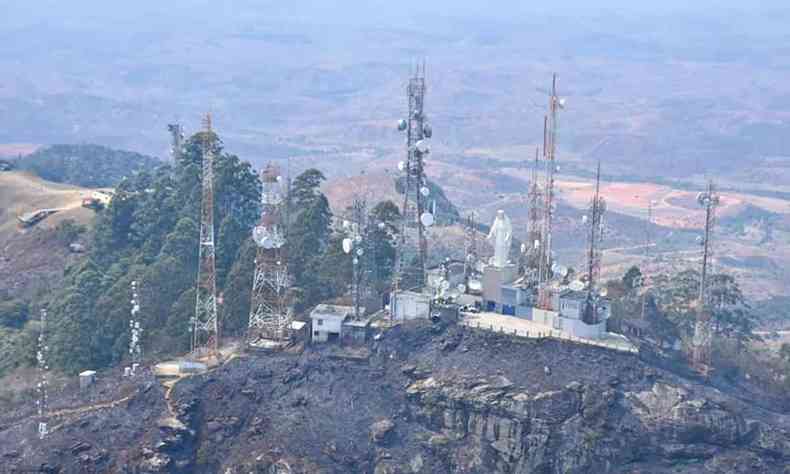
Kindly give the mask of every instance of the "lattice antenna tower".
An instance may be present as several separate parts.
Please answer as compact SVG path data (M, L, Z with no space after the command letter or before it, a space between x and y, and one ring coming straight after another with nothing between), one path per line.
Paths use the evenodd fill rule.
M37 388L37 413L39 421L38 426L38 433L39 439L43 439L49 434L48 427L49 402L48 398L49 384L48 374L49 370L48 359L49 352L47 326L47 310L42 308L40 314L40 331L38 339L37 354L38 379Z
M595 324L599 322L598 310L599 292L598 283L600 278L601 256L601 247L604 231L604 215L606 211L606 202L600 195L600 160L597 166L595 192L589 206L589 215L586 222L589 228L588 239L587 272L587 296L585 310L583 314L584 321L589 324Z
M193 353L206 353L214 356L218 355L219 335L216 290L215 245L214 230L214 162L215 156L214 145L215 137L212 127L211 115L207 114L203 121L202 190L199 253L199 264L196 293L196 307L192 327L192 342L191 347Z
M525 273L531 271L537 277L538 266L540 265L543 246L542 223L543 213L543 195L541 187L539 183L539 149L536 146L534 164L531 175L531 180L528 195L528 227L527 232L526 247L523 252L525 261L524 268Z
M141 340L143 331L138 315L140 311L140 305L138 289L138 285L136 281L131 281L131 293L130 330L129 355L131 360L133 373L142 360L142 349Z
M257 247L255 261L255 268L251 298L251 306L247 339L250 345L282 345L290 340L290 329L292 314L289 298L290 294L290 281L288 272L286 246L286 227L284 212L287 203L282 191L282 177L278 168L270 163L261 172L262 191L261 198L261 217L253 232L253 239Z
M424 111L424 103L426 90L425 75L425 65L421 71L418 65L417 72L410 80L407 88L408 106L408 118L399 121L398 129L406 133L407 161L399 163L399 167L403 173L403 188L404 192L400 241L397 249L398 255L393 283L395 292L403 290L410 291L421 291L425 284L425 270L427 247L425 235L426 227L433 225L434 217L425 204L430 193L424 173L424 159L430 152L427 141L433 134Z
M697 198L698 204L704 208L705 214L705 225L704 234L701 241L702 255L697 308L697 318L692 343L692 365L701 373L707 377L711 366L711 350L712 340L711 313L708 301L708 275L713 256L713 232L716 220L716 209L720 203L720 197L713 181L709 181L706 190L698 194Z
M370 238L368 234L371 230L367 212L367 202L364 197L356 196L352 204L351 218L347 223L347 236L343 241L343 251L350 255L352 260L352 280L351 289L355 318L360 320L362 313L364 300L370 295L371 261L373 253L369 247Z
M538 278L538 306L543 309L552 309L552 300L551 289L549 285L552 276L551 272L553 255L552 254L552 237L554 213L554 194L555 174L557 169L556 156L556 146L559 123L558 119L560 109L564 108L564 100L559 98L557 94L557 75L553 74L551 93L549 100L549 114L544 117L544 137L543 156L545 167L545 175L542 229L541 251L539 255Z
M171 136L171 156L174 162L178 162L181 157L183 148L183 143L184 135L182 127L179 123L173 123L167 125L167 129Z

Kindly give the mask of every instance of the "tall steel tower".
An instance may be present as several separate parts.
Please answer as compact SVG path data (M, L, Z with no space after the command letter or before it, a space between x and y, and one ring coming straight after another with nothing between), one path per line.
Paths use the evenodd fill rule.
M702 248L702 257L697 308L697 318L692 343L692 365L704 376L708 375L711 365L712 330L710 321L712 316L708 303L707 280L713 252L712 244L713 232L716 216L716 209L720 203L720 198L713 182L709 181L706 191L698 194L697 201L705 210L705 226L704 235L701 242Z
M422 70L418 67L414 76L410 80L407 88L408 106L408 118L399 121L398 128L406 133L407 159L398 166L404 173L403 187L404 195L402 214L402 225L395 270L394 291L421 291L425 284L425 271L427 246L425 236L425 228L433 225L434 217L425 204L430 193L424 174L424 159L430 152L427 141L433 134L424 112L424 102L426 90L425 75L425 65Z
M603 217L606 210L606 202L600 195L600 162L598 162L596 177L595 193L589 205L589 216L587 216L587 223L589 227L588 242L587 277L587 296L583 319L588 324L595 324L599 323L598 306L599 294L597 286L600 275L601 253L601 243L603 236L604 226Z
M281 189L282 178L278 168L272 165L267 165L260 174L262 183L261 206L261 216L258 224L253 230L253 240L257 246L247 339L249 344L257 347L274 348L286 344L290 339L290 327L292 316L289 300L289 278L285 250L287 225L283 222L283 208L286 202Z
M533 275L532 279L537 283L537 271L542 261L543 249L543 226L542 222L543 216L543 193L540 185L538 176L539 168L539 149L536 147L535 154L534 165L531 175L531 180L528 195L528 225L526 242L522 254L524 262L522 270L525 274L529 273Z
M132 364L131 368L133 373L142 360L142 354L141 339L143 331L137 316L140 310L140 306L137 282L132 280L131 285L131 291L132 297L131 302L130 333L129 354Z
M192 327L192 353L207 353L214 356L218 355L219 333L217 310L215 254L214 223L214 155L215 137L212 127L211 117L208 113L203 120L203 129L202 187L199 253L199 264L196 293L196 307Z
M352 260L352 280L351 289L355 318L359 319L363 314L364 305L372 293L371 284L372 268L375 264L371 261L374 256L374 250L371 246L371 239L370 234L373 230L370 219L367 213L367 201L361 197L356 197L352 204L350 220L343 222L346 228L347 236L342 243L344 252L350 255Z
M478 271L479 256L477 242L478 233L477 222L477 215L476 211L472 211L466 218L465 239L464 274L465 281L463 281L468 292L470 280L475 277Z
M38 433L39 439L44 439L48 434L48 422L47 417L49 413L48 400L48 388L49 384L48 375L49 368L48 363L48 354L49 350L47 338L47 309L41 309L40 318L40 332L38 340L37 355L37 364L39 375L39 380L37 384L37 413L39 421L38 426Z
M538 281L539 285L538 306L544 309L551 309L552 303L551 289L548 284L551 278L552 258L552 237L554 213L554 194L555 174L557 169L556 158L556 147L559 124L558 117L560 109L564 108L564 101L557 96L557 75L553 74L551 93L549 99L549 114L544 117L544 136L543 157L545 164L545 175L542 229L542 242L538 272Z
M171 156L174 162L177 162L180 158L182 153L183 145L183 138L184 140L183 130L180 124L176 123L166 125L167 129L171 136Z

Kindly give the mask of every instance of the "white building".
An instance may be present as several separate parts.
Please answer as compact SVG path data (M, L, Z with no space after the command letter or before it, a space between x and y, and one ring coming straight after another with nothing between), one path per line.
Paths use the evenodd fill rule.
M345 306L326 304L320 304L310 313L311 325L311 342L339 342L341 337L343 323L346 318L354 315L354 308L350 306Z
M390 310L393 320L398 321L403 321L417 319L428 319L430 316L430 311L431 299L430 295L417 292L407 291L401 291L396 293L392 293L390 303Z

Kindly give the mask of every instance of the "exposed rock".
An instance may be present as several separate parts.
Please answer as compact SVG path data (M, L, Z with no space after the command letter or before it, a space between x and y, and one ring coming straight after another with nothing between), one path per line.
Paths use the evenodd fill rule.
M383 419L373 424L370 429L372 441L377 444L386 444L390 437L393 429L394 429L395 425L391 420L387 419Z

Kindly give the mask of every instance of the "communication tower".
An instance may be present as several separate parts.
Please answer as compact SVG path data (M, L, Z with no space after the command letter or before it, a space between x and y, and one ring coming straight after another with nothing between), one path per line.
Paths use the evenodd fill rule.
M552 236L554 212L554 177L557 169L556 158L556 146L559 124L559 110L564 108L564 99L560 99L557 95L557 75L553 74L551 93L549 100L549 114L544 117L544 137L543 156L545 164L545 175L542 229L542 242L538 275L539 290L538 301L538 306L544 309L551 309L551 290L548 283L551 278L552 258Z
M534 166L532 170L531 179L528 195L528 222L527 237L522 254L524 261L522 271L526 274L533 275L530 279L537 283L537 270L542 260L541 258L543 246L542 227L543 211L542 213L543 195L538 177L539 159L539 149L536 147Z
M369 248L371 239L368 233L372 231L367 214L367 204L365 199L356 197L352 205L352 215L350 221L345 221L348 236L342 242L344 253L351 255L353 272L351 287L355 318L359 319L362 315L364 301L370 296L371 259L374 252Z
M37 357L37 365L39 374L39 380L37 384L37 413L39 421L38 426L38 433L39 439L43 439L49 434L47 417L49 413L48 398L48 388L49 384L48 375L49 370L48 361L48 355L49 349L48 345L47 322L47 309L41 309L40 318L40 331L38 340Z
M217 310L215 254L214 223L214 155L215 137L212 127L211 117L208 113L203 120L203 129L202 186L199 255L199 264L196 293L196 307L192 326L192 352L198 355L205 353L212 356L218 356L219 332Z
M262 183L261 206L261 216L258 224L253 230L253 240L257 245L247 340L251 346L273 348L282 346L290 340L290 328L292 316L289 300L289 292L290 284L285 247L286 241L286 227L282 210L287 204L282 192L282 177L278 168L270 164L265 167L260 174Z
M401 231L398 246L394 282L394 291L422 291L425 284L425 269L427 248L425 230L434 223L434 217L426 205L430 192L424 173L424 159L430 152L427 140L432 137L432 131L424 111L424 102L426 90L425 75L425 65L421 70L418 65L416 73L410 80L407 88L408 106L408 117L399 121L398 129L406 133L406 142L407 154L406 161L400 163L399 168L403 173L403 202Z
M595 191L594 196L589 205L589 216L585 216L589 227L587 265L587 296L583 319L588 324L597 324L599 320L599 295L598 283L600 276L601 254L601 246L604 230L604 223L603 219L606 209L606 202L600 195L600 161L597 167Z
M692 343L692 366L706 377L709 373L711 364L711 346L712 342L711 313L708 301L707 280L713 252L712 242L716 216L716 209L720 203L720 197L713 182L709 181L706 191L699 193L697 197L698 204L705 209L705 226L704 235L701 242L702 250L702 257L697 308L697 318Z
M142 361L142 354L141 339L143 331L139 320L137 316L140 310L140 306L137 282L132 280L131 285L131 291L132 295L131 304L130 333L129 354L131 361L131 369L133 373Z
M477 244L478 231L477 220L477 213L473 211L467 216L466 223L465 248L464 269L465 287L468 291L470 281L478 272L479 256Z

